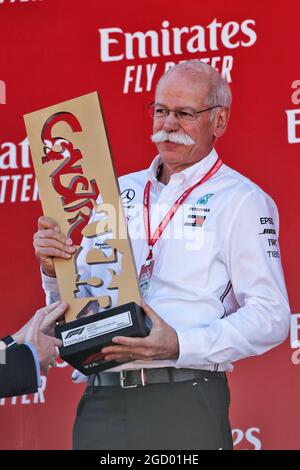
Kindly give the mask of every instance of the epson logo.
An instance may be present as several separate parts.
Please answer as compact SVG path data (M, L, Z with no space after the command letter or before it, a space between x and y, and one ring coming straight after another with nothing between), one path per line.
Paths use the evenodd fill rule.
M65 340L68 339L69 339L74 336L80 336L83 332L85 329L85 327L82 327L71 331L66 335Z
M0 80L0 105L6 104L6 83L2 80Z
M216 51L223 47L227 49L235 49L239 47L250 47L257 41L257 35L254 29L256 22L252 19L247 19L241 22L231 21L223 24L215 18L210 24L204 26L199 24L191 26L175 27L170 27L170 22L167 20L163 21L159 30L149 30L145 32L137 31L133 33L124 32L122 28L118 27L103 28L99 29L100 39L100 58L102 62L106 62L140 59L151 57L156 57Z
M261 217L260 220L261 225L269 224L274 225L273 218L269 217Z

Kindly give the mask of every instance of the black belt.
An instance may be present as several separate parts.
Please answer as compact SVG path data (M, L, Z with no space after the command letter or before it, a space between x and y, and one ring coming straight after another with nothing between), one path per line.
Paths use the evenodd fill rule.
M138 386L145 386L149 384L167 383L182 382L201 378L205 380L209 380L215 378L226 380L226 372L200 370L196 369L178 369L170 367L164 367L162 368L146 368L115 372L101 372L88 378L88 386L96 387L103 386L117 386L123 388L134 388Z

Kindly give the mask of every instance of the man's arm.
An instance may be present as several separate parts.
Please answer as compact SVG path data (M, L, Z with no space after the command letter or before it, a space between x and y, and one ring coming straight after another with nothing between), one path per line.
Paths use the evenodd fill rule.
M24 344L17 345L4 349L1 348L3 361L6 363L0 363L0 398L17 395L21 395L27 393L33 393L37 391L38 385L38 380L34 357L30 349Z
M200 364L207 365L231 362L247 357L261 354L276 346L285 340L288 333L290 321L290 311L282 269L278 241L278 215L276 207L272 199L262 192L254 190L241 197L240 203L231 219L231 224L228 229L224 247L226 258L226 263L236 300L240 306L237 311L226 317L215 321L209 326L178 333L180 352L177 367L196 366Z
M67 238L64 234L60 232L58 225L53 219L44 216L39 218L38 223L38 230L34 235L34 247L36 256L40 264L41 268L42 285L46 296L46 304L49 305L60 299L60 295L54 267L53 258L68 259L75 255L77 249L73 245L71 239ZM92 267L86 261L87 254L93 247L93 238L83 237L81 243L79 252L76 255L76 270L81 279L86 279L91 277ZM90 290L90 286L86 285L81 285L78 297L89 297L93 295ZM101 216L93 211L89 224L92 223L98 219L101 220ZM105 288L99 287L96 295L107 295ZM101 266L97 266L97 275L101 274Z
M49 365L56 366L56 359L58 355L56 348L62 345L60 340L54 337L54 326L56 321L60 319L68 306L63 303L56 303L51 306L40 309L36 313L27 324L22 327L18 332L11 336L16 343L8 347L1 341L0 382L0 397L19 395L26 393L32 393L36 391L39 385L41 368L46 375L48 373Z
M71 239L66 237L61 231L56 221L47 217L41 216L38 220L38 229L33 238L33 245L35 250L35 254L40 264L42 280L42 285L46 295L46 304L49 305L59 300L60 297L53 259L55 257L65 259L70 259L76 250Z

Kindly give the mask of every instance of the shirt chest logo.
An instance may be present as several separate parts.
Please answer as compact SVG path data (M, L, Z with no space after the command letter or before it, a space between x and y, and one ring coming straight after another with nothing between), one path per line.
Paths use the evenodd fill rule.
M129 188L122 191L121 196L121 197L124 207L128 206L134 198L135 196L135 192L133 189Z
M204 195L197 200L196 205L197 206L193 206L189 207L188 212L186 216L186 220L184 224L186 226L198 227L202 227L205 221L207 216L202 214L205 213L209 213L211 209L206 207L201 207L206 205L210 197L211 197L215 194L212 193L207 193L209 194Z
M201 216L194 214L190 214L186 217L188 217L188 221L184 223L185 226L200 227L202 227L206 218L206 216Z
M128 189L123 190L121 194L121 198L127 222L128 222L133 218L133 214L132 213L135 208L135 204L131 204L132 200L134 199L136 194L134 190L132 188L128 188Z
M206 205L210 197L211 197L215 194L211 193L209 193L201 197L197 200L197 205Z
M202 212L200 208L196 207L190 207L185 217L186 221L185 220L184 226L201 227L202 227L205 221L206 217L206 215L202 215Z

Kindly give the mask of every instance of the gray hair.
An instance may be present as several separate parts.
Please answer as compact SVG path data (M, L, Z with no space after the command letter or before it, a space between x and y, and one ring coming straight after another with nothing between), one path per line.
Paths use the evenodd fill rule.
M194 59L177 64L168 70L160 79L157 85L157 88L161 81L172 73L177 72L185 74L196 80L202 80L204 76L209 84L209 90L205 104L208 107L219 106L230 107L232 102L232 94L228 83L215 68L199 60ZM211 111L211 120L215 117L217 107Z

